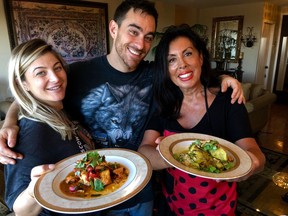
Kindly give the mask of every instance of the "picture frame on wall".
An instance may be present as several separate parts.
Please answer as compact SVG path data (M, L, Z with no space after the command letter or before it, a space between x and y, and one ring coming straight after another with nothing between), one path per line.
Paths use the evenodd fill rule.
M40 38L52 45L54 49L60 53L67 63L71 63L75 61L87 60L95 57L107 54L109 47L108 20L108 7L107 3L102 3L83 1L49 0L5 0L4 3L11 49L24 42L36 38Z

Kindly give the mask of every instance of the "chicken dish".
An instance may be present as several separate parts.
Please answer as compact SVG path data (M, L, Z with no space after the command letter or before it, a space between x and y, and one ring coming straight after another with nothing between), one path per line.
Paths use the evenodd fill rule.
M129 174L129 170L123 165L119 163L115 162L107 162L104 156L99 155L98 151L93 151L87 153L85 157L77 161L73 171L66 176L65 180L62 181L60 187L63 193L70 196L89 198L108 194L118 189L124 184L127 179Z
M184 151L179 153L175 153L173 156L176 160L185 165L189 167L195 168L204 171L212 173L218 173L229 170L234 167L235 163L234 158L230 155L227 152L216 140L204 140L194 139L188 149Z

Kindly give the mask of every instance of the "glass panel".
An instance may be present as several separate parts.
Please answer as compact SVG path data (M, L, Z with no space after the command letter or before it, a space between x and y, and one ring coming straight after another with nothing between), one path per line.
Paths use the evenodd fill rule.
M222 61L227 60L231 62L237 62L238 60L241 48L241 41L240 39L242 34L243 22L243 16L238 16L236 17L223 17L213 18L212 34L211 49L211 53L213 60L218 61Z

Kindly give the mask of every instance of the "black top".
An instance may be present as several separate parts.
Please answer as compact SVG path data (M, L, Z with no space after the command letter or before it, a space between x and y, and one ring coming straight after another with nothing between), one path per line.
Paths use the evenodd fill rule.
M141 142L147 121L152 111L152 64L145 61L141 62L137 69L133 72L125 73L119 71L113 68L108 62L106 56L101 56L88 61L82 62L77 62L70 65L68 77L68 85L65 100L65 108L68 109L69 113L87 127L97 144L103 147L118 147L127 148L133 150L137 150Z
M252 137L252 134L249 120L247 111L244 104L239 104L236 102L233 104L231 104L231 96L232 90L228 88L228 91L224 93L219 92L218 94L206 113L200 121L195 127L187 129L182 127L177 120L171 120L165 119L160 116L155 115L151 120L148 125L147 129L155 130L159 132L163 135L164 130L177 133L182 132L188 132L210 134L208 135L216 136L234 143L236 141L242 138L248 137Z
M76 138L74 135L72 140L63 140L60 134L46 124L24 118L20 120L19 125L20 129L17 140L17 144L14 149L15 151L24 155L23 160L16 160L16 165L5 165L4 169L5 175L5 200L10 209L12 209L14 203L19 194L27 188L31 180L30 175L32 168L38 165L47 164L54 164L72 155L91 150L95 147L84 143L79 136L80 141L76 142ZM52 212L44 208L40 215L67 215ZM83 215L89 215L88 213Z
M66 110L74 117L82 123L88 129L94 140L97 148L100 147L104 148L109 147L125 148L136 151L141 143L145 129L152 113L154 108L152 88L153 64L146 61L141 62L135 71L126 73L117 70L108 63L107 56L101 56L88 61L74 63L70 65L68 76L68 85L64 102ZM151 183L150 181L143 190L135 196L127 201L112 208L115 209L122 209L132 207L139 203L147 202L153 200L153 196Z

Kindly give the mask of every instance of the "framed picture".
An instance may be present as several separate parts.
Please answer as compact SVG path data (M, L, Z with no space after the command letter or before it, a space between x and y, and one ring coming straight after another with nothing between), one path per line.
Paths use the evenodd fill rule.
M63 57L67 63L84 60L107 54L109 48L108 23L108 5L105 3L99 3L84 1L49 0L5 0L4 4L8 28L11 46L12 50L16 45L34 38L41 38L54 47Z

